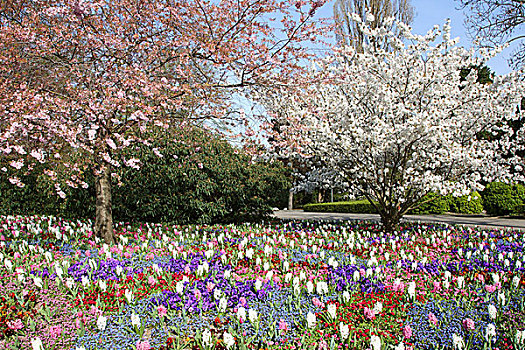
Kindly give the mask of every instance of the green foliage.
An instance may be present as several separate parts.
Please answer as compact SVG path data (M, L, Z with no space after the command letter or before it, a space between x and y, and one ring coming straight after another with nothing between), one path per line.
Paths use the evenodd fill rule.
M239 222L260 219L271 213L271 207L286 207L290 185L289 171L281 163L252 162L250 156L209 132L196 128L177 130L175 135L169 135L159 129L151 134L151 146L139 146L124 155L127 159L137 158L142 160L141 169L121 168L113 169L119 179L118 183L114 179L112 195L114 219L122 221L172 222L181 224L194 223L198 224ZM0 214L51 214L66 217L93 218L95 214L95 192L93 175L88 175L85 180L89 185L89 189L76 189L61 186L68 196L63 200L56 196L53 185L36 174L22 179L27 184L21 190L4 180L0 182ZM152 147L157 147L164 157L159 157L151 152ZM177 141L169 141L167 136L175 137Z
M450 202L448 196L442 196L436 193L431 192L426 195L419 201L420 205L413 209L409 211L409 214L442 214L450 210Z
M493 182L488 184L481 194L483 199L484 207L487 213L493 215L506 215L514 213L520 210L521 206L525 203L525 187L518 184L508 184L500 182Z
M484 209L483 204L483 200L480 194L476 190L469 195L458 197L449 197L450 207L450 212L456 213L469 214L478 214L482 213Z
M326 212L349 213L377 213L377 211L373 205L367 200L358 200L354 201L350 201L329 203L318 203L308 204L304 205L303 210L307 212Z

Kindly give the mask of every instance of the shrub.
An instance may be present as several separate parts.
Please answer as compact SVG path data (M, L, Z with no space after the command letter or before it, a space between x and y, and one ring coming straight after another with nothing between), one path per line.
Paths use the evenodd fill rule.
M454 213L471 214L477 214L482 213L484 208L483 205L483 201L481 196L476 190L469 195L458 197L450 197L450 211Z
M409 214L442 214L450 210L450 203L449 196L442 196L436 193L431 192L424 196L419 202L426 202L411 210L410 209Z
M119 178L118 184L114 178L112 196L114 220L123 221L162 222L209 224L221 222L225 223L258 220L270 214L273 206L284 207L288 199L288 191L290 187L289 172L280 162L252 162L250 156L214 134L198 128L191 128L184 131L177 130L176 141L170 141L158 130L151 135L151 147L138 147L128 150L127 159L134 157L142 160L141 169L120 168L114 169ZM88 174L84 180L89 184L88 189L76 189L62 186L67 196L62 200L55 195L53 185L36 172L21 179L27 184L24 188L15 187L4 178L0 182L0 214L49 214L72 218L93 218L95 213L95 199L94 178ZM164 155L160 158L150 152L152 147L156 147Z
M487 213L493 215L507 215L516 212L525 202L525 187L518 184L508 184L500 182L493 182L488 184L481 194L483 199L484 207Z
M307 212L327 212L350 213L377 213L377 211L373 205L367 200L359 200L355 201L338 202L330 203L318 203L308 204L304 205L303 210Z

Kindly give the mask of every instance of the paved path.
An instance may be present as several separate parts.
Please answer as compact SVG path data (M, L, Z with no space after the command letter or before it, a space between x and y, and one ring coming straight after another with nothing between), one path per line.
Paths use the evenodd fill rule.
M484 228L512 228L525 230L525 219L521 219L506 217L494 217L482 215L458 215L451 214L447 215L406 215L403 220L427 222L441 222L451 224L455 224L471 226L476 226ZM379 221L379 215L375 214L358 214L336 213L305 212L301 210L280 210L274 212L274 216L283 219L319 220L352 220L375 221Z

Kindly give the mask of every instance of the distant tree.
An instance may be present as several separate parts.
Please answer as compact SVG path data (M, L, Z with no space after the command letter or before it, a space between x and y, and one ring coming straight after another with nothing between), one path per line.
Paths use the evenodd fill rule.
M367 13L371 15L369 23L372 28L377 28L385 25L385 23L390 17L408 24L413 21L414 13L414 9L409 0L337 0L334 4L334 15L336 22L336 34L337 40L340 45L351 45L359 52L363 52L363 45L367 44L366 38L358 23L351 18L352 14L357 14L361 18L366 18ZM393 23L387 27L392 27Z
M521 67L525 62L525 42L523 42L525 35L522 29L525 22L525 1L521 0L459 0L466 14L465 24L472 38L479 40L480 47L492 47L506 43L510 43L516 41L520 42L518 48L514 51L508 63L515 68Z

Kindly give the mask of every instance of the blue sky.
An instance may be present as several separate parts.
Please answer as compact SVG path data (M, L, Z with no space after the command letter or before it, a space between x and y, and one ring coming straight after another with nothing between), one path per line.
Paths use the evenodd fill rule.
M447 18L451 18L451 27L452 29L451 38L460 37L460 45L469 48L473 45L466 33L464 22L465 17L462 10L458 9L459 5L458 1L450 0L412 0L412 4L415 9L415 16L414 21L411 25L415 33L420 34L424 34L436 24L441 26ZM496 57L492 59L488 62L489 67L497 74L506 74L511 70L507 63L508 58L516 46L516 44L506 49ZM323 6L318 14L323 17L331 17L333 14L333 0Z

